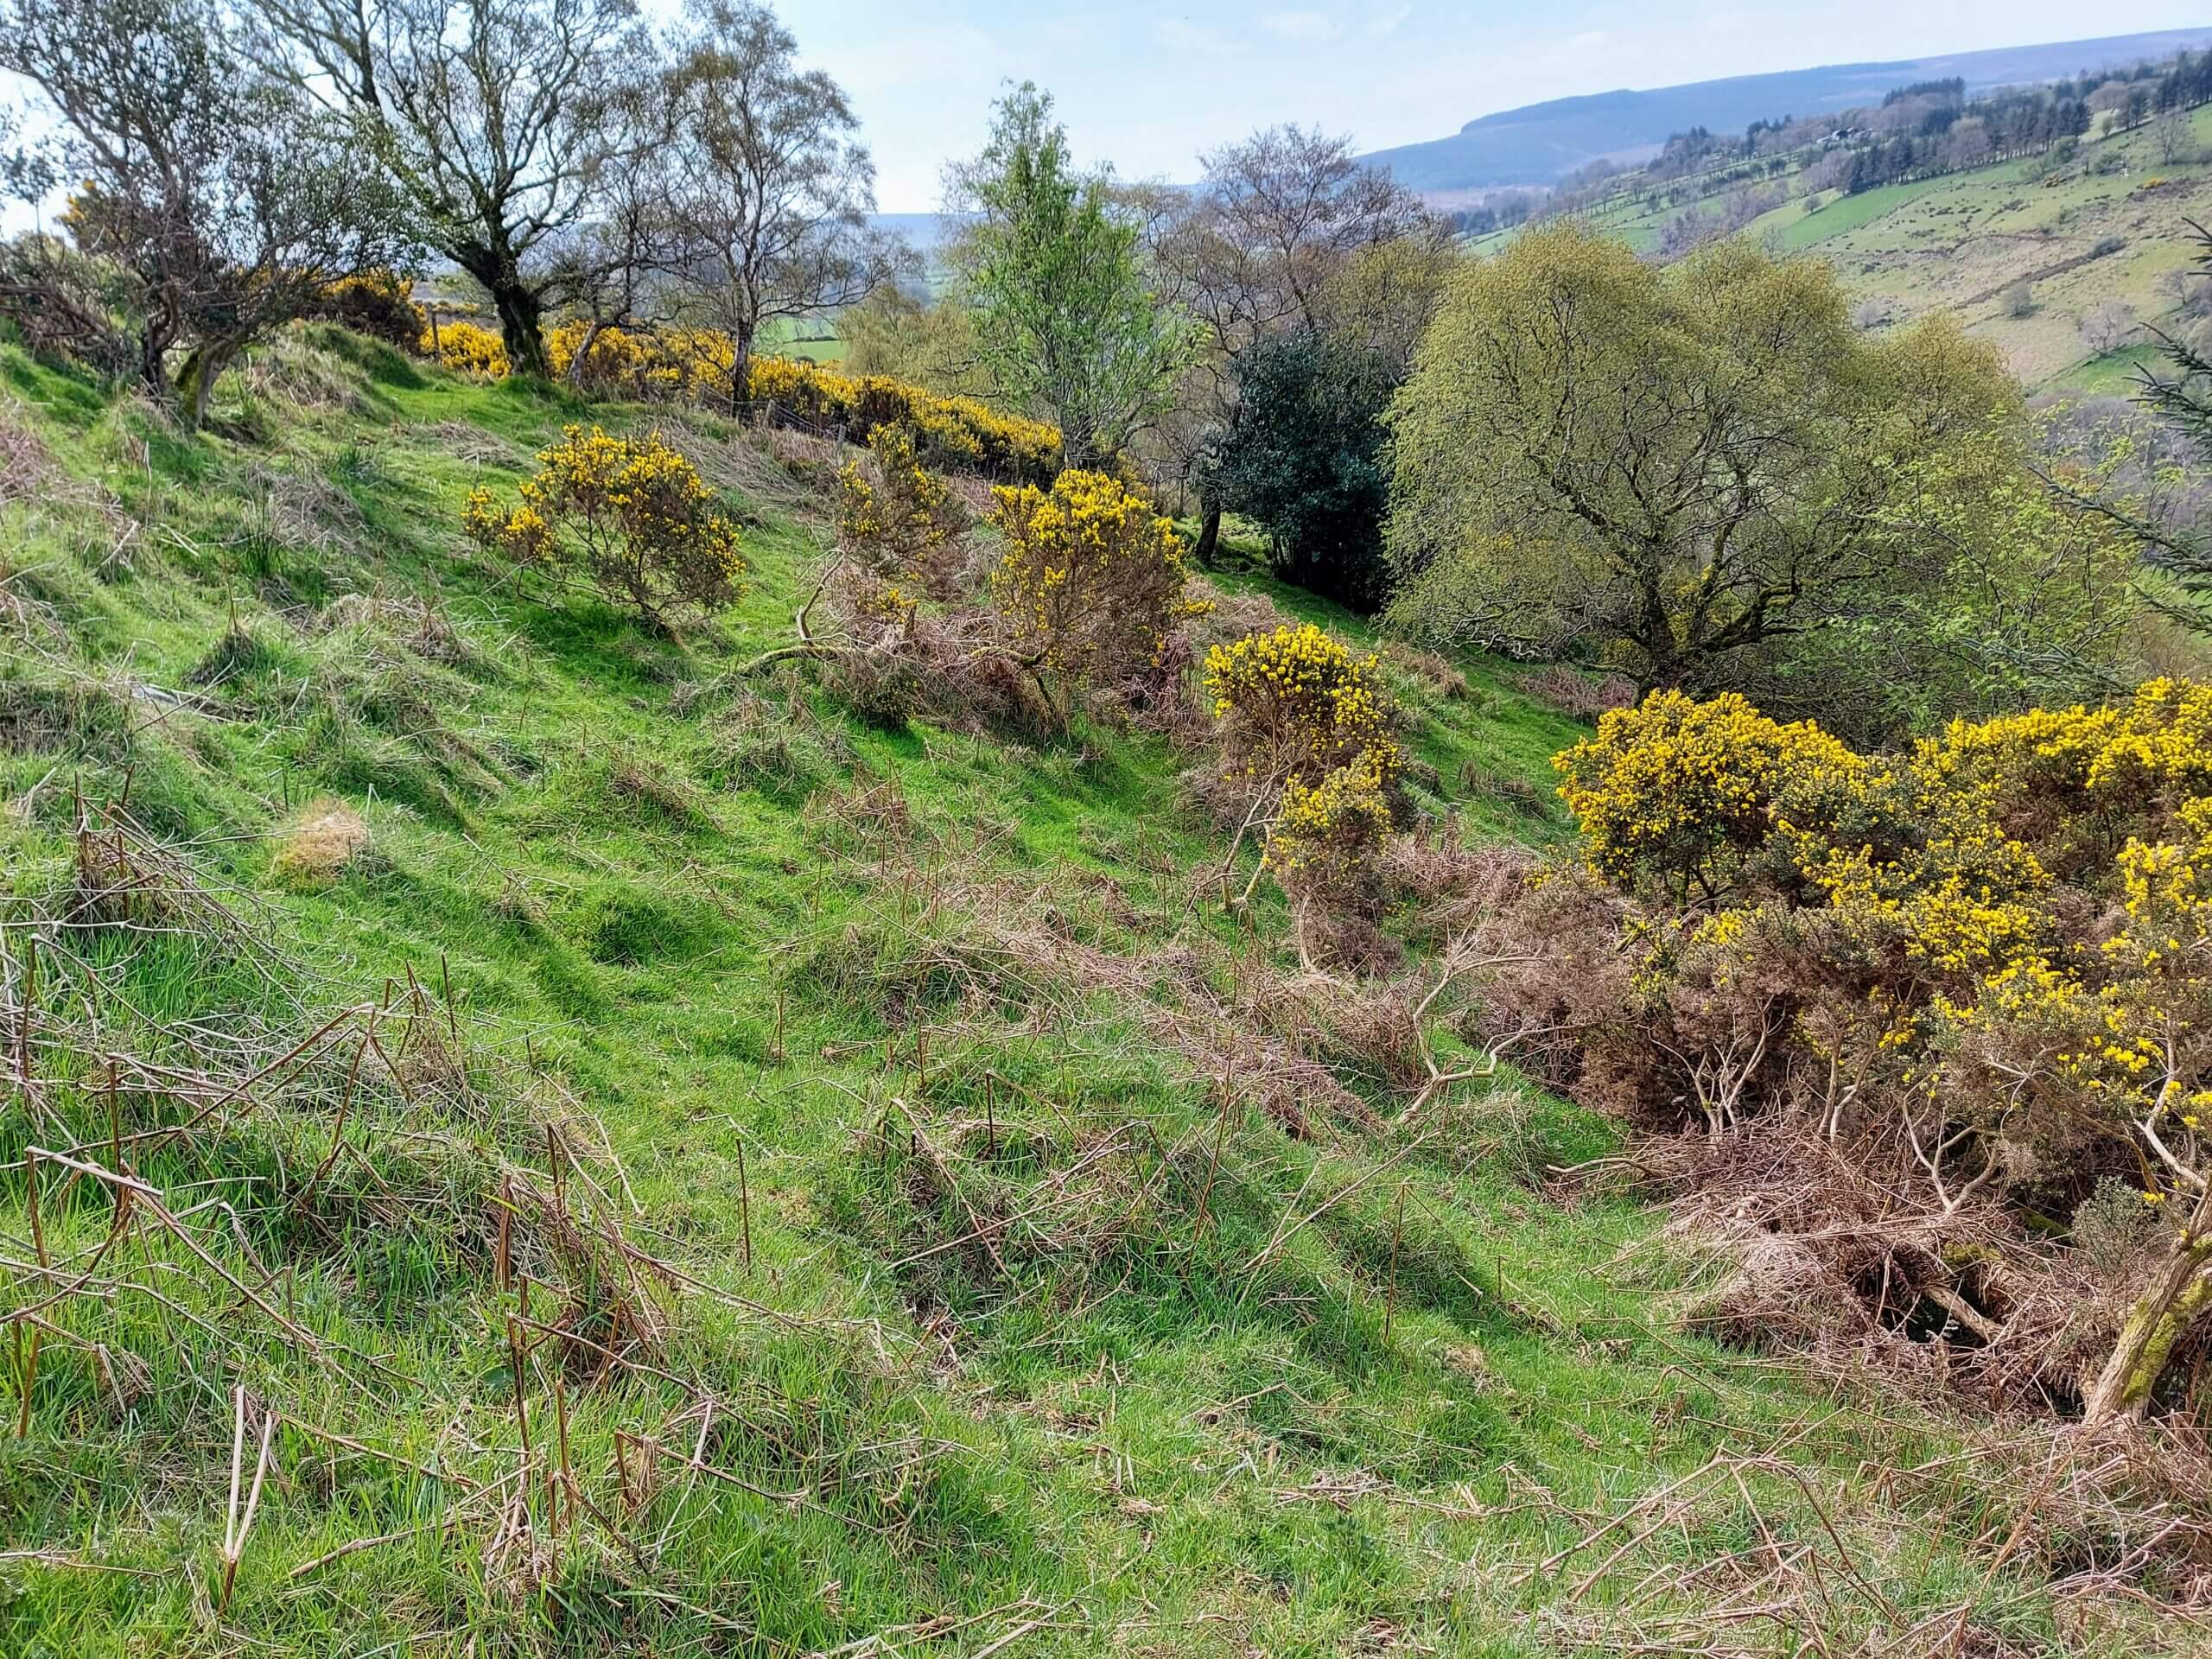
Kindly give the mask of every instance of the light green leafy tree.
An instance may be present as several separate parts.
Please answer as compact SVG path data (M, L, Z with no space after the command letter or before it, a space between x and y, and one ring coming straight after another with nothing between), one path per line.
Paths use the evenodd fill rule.
M1197 328L1179 310L1163 302L1141 256L1139 224L1117 211L1109 176L1077 170L1049 94L1026 82L997 100L991 138L979 156L950 169L947 194L950 205L976 215L950 252L960 300L971 311L976 353L1006 397L1060 427L1071 467L1095 467L1118 455L1167 406L1175 380L1197 350Z

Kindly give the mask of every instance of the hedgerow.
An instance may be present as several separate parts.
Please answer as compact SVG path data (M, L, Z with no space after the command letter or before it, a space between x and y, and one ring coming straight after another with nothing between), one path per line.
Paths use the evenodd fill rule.
M796 359L755 355L750 361L744 401L771 405L779 416L819 428L838 428L851 442L865 443L878 427L897 423L912 429L919 458L943 469L985 473L1021 483L1048 485L1058 467L1062 448L1059 432L1051 425L1007 414L972 398L939 397L918 387L881 376L850 376ZM640 399L728 397L734 353L728 336L702 328L649 331L600 328L574 319L548 334L548 349L556 373L574 378L587 391ZM585 353L582 370L574 369L578 352Z

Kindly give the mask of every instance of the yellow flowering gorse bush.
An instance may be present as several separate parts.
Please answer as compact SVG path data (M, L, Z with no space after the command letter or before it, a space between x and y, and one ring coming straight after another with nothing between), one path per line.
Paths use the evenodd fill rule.
M1061 435L1053 426L999 411L971 397L948 397L882 376L855 377L794 359L755 355L749 361L743 400L771 405L815 427L841 429L850 441L865 443L878 427L902 423L914 433L919 458L943 469L988 472L1020 481L1042 483L1054 475L1061 451ZM642 400L728 398L735 353L729 337L714 330L673 328L650 332L609 327L593 332L585 321L571 319L547 335L548 353L556 374L569 376L581 351L585 362L574 376L588 391Z
M504 507L486 487L473 491L464 508L463 528L478 544L526 565L560 572L579 568L608 599L626 603L658 625L702 616L734 601L741 594L745 565L737 530L714 505L714 496L691 461L655 434L632 438L570 424L560 442L538 454L539 474L521 485L516 504Z
M1211 646L1204 664L1203 684L1222 734L1228 782L1236 792L1255 791L1262 801L1275 797L1263 864L1294 894L1318 896L1339 908L1373 901L1375 862L1393 824L1389 795L1403 767L1403 753L1391 734L1391 715L1375 655L1358 656L1316 626L1305 623Z
M1355 760L1325 773L1312 786L1295 774L1286 781L1268 839L1266 862L1287 889L1343 906L1366 899L1374 865L1394 826L1378 756L1368 750Z
M509 372L509 362L499 333L463 319L441 323L435 332L426 325L417 341L419 350L452 372L479 380L503 379Z
M913 429L900 423L879 427L869 437L869 462L850 461L841 470L836 480L836 524L840 549L868 580L925 588L943 586L949 581L945 552L963 525L965 513L945 480L920 465Z
M2212 1300L2212 685L2159 678L2107 707L2036 710L1950 727L1900 755L1856 757L1809 726L1777 726L1736 698L1701 704L1665 695L1618 717L1559 762L1583 830L1582 868L1615 887L1614 940L1635 962L1551 1074L1591 1098L1650 1117L1700 1114L1716 1133L1757 1115L1800 1114L1918 1188L1929 1214L1947 1220L1971 1204L2018 1203L2038 1215L2063 1214L2090 1198L2100 1179L2124 1172L2164 1224L2149 1230L2136 1295L2099 1370L2078 1380L2085 1417L2141 1408Z
M1856 779L1866 762L1811 723L1778 724L1733 692L1704 702L1672 690L1653 693L1639 707L1605 713L1594 736L1554 759L1564 779L1559 792L1582 826L1585 855L1599 872L1624 886L1653 880L1680 898L1714 899L1734 883L1745 857L1764 843L1773 828L1772 808L1786 785L1805 789Z
M1105 474L1071 468L1060 474L1048 492L1031 486L995 488L990 519L1004 537L1004 549L990 576L990 596L1014 655L1033 672L1074 686L1127 683L1158 675L1177 623L1208 607L1186 597L1187 574L1174 528L1142 497Z
M1203 685L1223 735L1225 755L1231 772L1266 786L1296 776L1312 784L1340 766L1364 761L1387 787L1402 768L1402 753L1390 731L1390 715L1376 655L1360 657L1312 623L1251 635L1210 647L1203 668Z

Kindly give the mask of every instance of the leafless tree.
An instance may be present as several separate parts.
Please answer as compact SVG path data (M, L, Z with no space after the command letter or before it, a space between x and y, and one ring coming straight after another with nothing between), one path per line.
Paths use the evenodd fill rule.
M1256 341L1291 327L1319 329L1327 285L1358 253L1408 238L1443 244L1445 229L1416 197L1384 172L1359 164L1348 138L1288 124L1263 130L1200 158L1205 173L1197 191L1180 201L1162 197L1147 217L1148 243L1170 299L1198 320L1207 344L1186 398L1186 461L1196 461L1209 431L1225 421L1235 402L1235 361ZM1202 501L1205 518L1198 552L1203 562L1218 536L1219 508Z
M2082 342L2093 356L2102 356L2121 348L2138 333L2138 323L2134 308L2122 302L2103 302L2085 314L2080 325Z
M842 89L824 73L798 68L795 41L766 8L734 0L694 0L688 33L667 81L673 124L669 206L671 269L697 319L728 334L734 345L730 393L734 407L745 397L752 353L764 324L823 314L857 303L912 259L902 245L871 231L868 219L874 206L873 162L855 137L859 124Z
M582 380L595 340L608 327L651 331L676 319L680 301L670 276L674 234L671 214L675 178L671 151L676 126L662 81L652 79L620 89L611 102L602 131L613 161L600 168L590 216L555 233L544 244L549 296L557 296L566 312L585 326L566 371L572 385Z
M288 84L266 73L225 35L222 16L205 0L0 0L0 67L25 78L49 106L55 130L41 149L15 156L7 170L13 188L36 200L63 179L81 180L61 222L86 264L72 266L52 238L33 239L9 260L0 303L32 315L31 333L72 334L199 422L222 370L252 340L303 312L334 280L402 258L410 247L399 200L376 168L361 166L348 124L313 108ZM105 292L77 278L87 270L105 273Z
M2171 166L2182 159L2190 148L2191 131L2191 112L2178 104L2158 115L2153 125L2152 137L2161 163Z
M485 289L498 315L509 360L522 372L548 372L542 321L575 269L555 257L565 233L593 214L601 182L620 162L617 92L652 67L652 43L636 22L632 0L257 0L271 48L305 86L365 120L385 166L413 200L441 251Z

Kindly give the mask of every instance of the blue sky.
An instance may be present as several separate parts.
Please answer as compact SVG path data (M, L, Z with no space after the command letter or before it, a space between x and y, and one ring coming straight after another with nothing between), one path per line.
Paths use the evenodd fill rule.
M809 0L781 7L808 60L834 73L852 95L878 162L880 205L888 212L934 208L942 162L980 147L989 100L1002 79L1033 79L1055 93L1079 154L1134 176L1194 177L1196 154L1271 122L1294 120L1354 135L1364 149L1445 136L1480 114L1553 97L1853 61L1885 60L2203 24L2205 4L2128 0L2090 9L2074 0L1495 0L1487 5L1395 0L1323 5L1309 0L1226 0L1210 8L1185 0L1107 7L988 0Z
M878 162L880 206L890 213L934 209L944 162L981 147L990 99L1006 79L1033 79L1055 93L1079 155L1135 177L1194 178L1199 153L1263 125L1291 120L1351 135L1367 149L1446 136L1474 117L1548 98L1841 62L1891 59L2203 24L2206 8L2181 0L2119 0L2089 10L2073 0L1506 0L1470 5L1434 0L1226 0L1210 8L1185 0L1143 0L1116 8L1011 0L785 0L779 8L808 60L834 73L850 92ZM29 216L21 204L0 203L0 230L20 228ZM648 10L672 16L681 0L643 0ZM16 90L0 76L0 101L15 102Z

